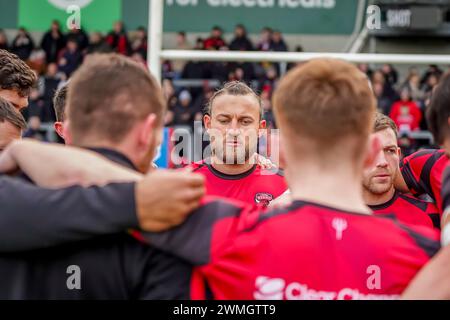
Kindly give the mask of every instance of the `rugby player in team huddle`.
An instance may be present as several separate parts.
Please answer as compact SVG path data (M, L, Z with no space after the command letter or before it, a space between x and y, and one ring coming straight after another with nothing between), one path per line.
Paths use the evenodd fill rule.
M259 138L266 126L266 122L263 118L263 109L260 98L252 89L242 82L235 81L227 83L213 95L208 103L206 113L204 117L204 125L210 137L211 143L211 157L190 165L194 172L204 175L206 180L206 195L220 196L267 207L271 201L285 192L287 188L282 170L277 168L266 168L260 164L262 157L257 152Z
M281 138L284 144L281 160L294 201L288 206L270 210L257 209L236 201L206 197L201 207L193 212L181 226L165 232L153 233L141 233L138 239L181 258L192 265L189 284L190 297L196 299L214 298L219 299L381 299L398 298L418 272L440 248L439 232L428 227L405 225L389 216L374 216L362 197L364 171L373 168L383 149L382 140L376 135L372 135L375 118L375 99L365 77L355 66L339 60L316 59L294 69L281 81L274 95L274 109L281 131ZM40 228L40 236L32 241L33 247L64 244L73 236L73 227L48 218L44 226L33 226L24 218L22 223L27 229ZM124 226L111 223L117 217L105 215L101 230L97 226L101 222L92 217L96 222L95 234L88 228L78 231L78 239L121 232ZM430 282L426 275L415 281L408 297L414 297L418 287L426 287ZM179 273L180 288L187 285L185 274ZM130 215L129 227L135 227L136 216ZM52 231L47 234L44 227Z
M424 201L407 194L401 192L395 189L394 182L397 176L401 174L399 168L400 149L397 142L397 128L394 122L388 117L380 113L377 113L372 136L377 137L381 142L381 149L373 166L364 171L363 182L363 196L366 204L372 209L375 214L392 214L401 222L414 225L420 225L440 228L440 217L438 208L432 203Z

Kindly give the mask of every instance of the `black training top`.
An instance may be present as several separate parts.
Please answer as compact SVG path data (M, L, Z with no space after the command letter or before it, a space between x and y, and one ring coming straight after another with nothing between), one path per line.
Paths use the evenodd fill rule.
M73 187L60 190L43 189L22 180L5 177L0 177L0 261L0 299L174 299L187 299L189 294L188 290L191 271L191 267L181 260L139 242L126 233L126 228L138 226L135 209L134 184L112 184L102 188L96 187L89 188ZM116 162L133 169L132 163L124 156L111 150L95 149L99 153ZM73 241L86 239L86 229L90 235L100 235L88 240L52 247L55 243L62 243L58 238ZM55 221L66 231L63 236L47 226L54 225ZM101 236L107 230L125 230L121 233L106 236ZM42 239L45 239L47 248L43 249L29 250L43 247ZM25 218L29 222L25 224L21 223ZM33 242L40 243L33 247Z

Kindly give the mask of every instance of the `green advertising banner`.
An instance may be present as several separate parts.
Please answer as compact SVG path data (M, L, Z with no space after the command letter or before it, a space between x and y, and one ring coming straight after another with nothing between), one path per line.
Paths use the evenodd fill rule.
M19 0L19 15L18 22L19 26L23 26L30 30L37 31L44 31L48 30L52 20L58 20L66 31L67 27L67 22L78 14L77 9L79 7L79 15L82 28L91 31L97 31L106 32L111 30L113 22L121 19L122 15L122 0ZM71 8L71 10L66 9Z
M236 24L240 23L245 25L252 34L258 32L265 26L280 30L285 33L302 34L351 34L354 29L358 6L358 0L166 0L166 6L164 24L165 31L172 32L183 30L190 32L205 32L215 25L220 26L230 33Z
M17 24L18 9L17 6L16 0L0 0L0 29L7 29L5 28L11 29L16 28Z
M209 32L212 26L217 25L223 28L227 32L232 32L236 24L244 24L250 33L257 33L266 26L291 34L334 35L346 35L351 34L355 26L359 0L152 0L165 2L164 16L164 32L171 32L183 31L190 32ZM89 31L97 30L105 32L111 29L113 22L119 19L123 19L128 29L132 30L140 26L147 26L148 16L149 0L0 0L0 28L7 28L24 26L33 31L44 31L48 29L51 20L58 19L64 27L70 15L66 11L67 6L75 4L81 8L81 26Z

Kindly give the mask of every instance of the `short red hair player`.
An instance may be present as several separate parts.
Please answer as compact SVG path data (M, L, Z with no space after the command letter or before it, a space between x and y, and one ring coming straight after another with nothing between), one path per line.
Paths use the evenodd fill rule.
M375 112L375 101L366 77L355 66L339 60L317 59L293 69L281 80L274 97L274 110L284 143L283 161L287 179L294 201L290 206L264 211L245 211L238 202L208 201L181 226L163 234L143 234L152 244L166 249L197 265L194 271L191 291L193 298L242 299L388 299L398 297L421 268L439 250L439 233L431 228L419 226L407 226L389 218L373 216L362 197L362 180L363 170L372 166L381 148L379 139L371 136Z

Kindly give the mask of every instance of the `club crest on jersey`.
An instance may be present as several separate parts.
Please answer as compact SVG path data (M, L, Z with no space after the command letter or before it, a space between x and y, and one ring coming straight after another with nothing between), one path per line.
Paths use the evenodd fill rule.
M332 222L332 226L336 231L336 239L338 240L342 240L343 235L343 231L344 231L347 229L348 225L346 220L341 218L334 218Z
M258 204L268 205L273 199L273 195L268 193L257 193L255 196L255 202Z

